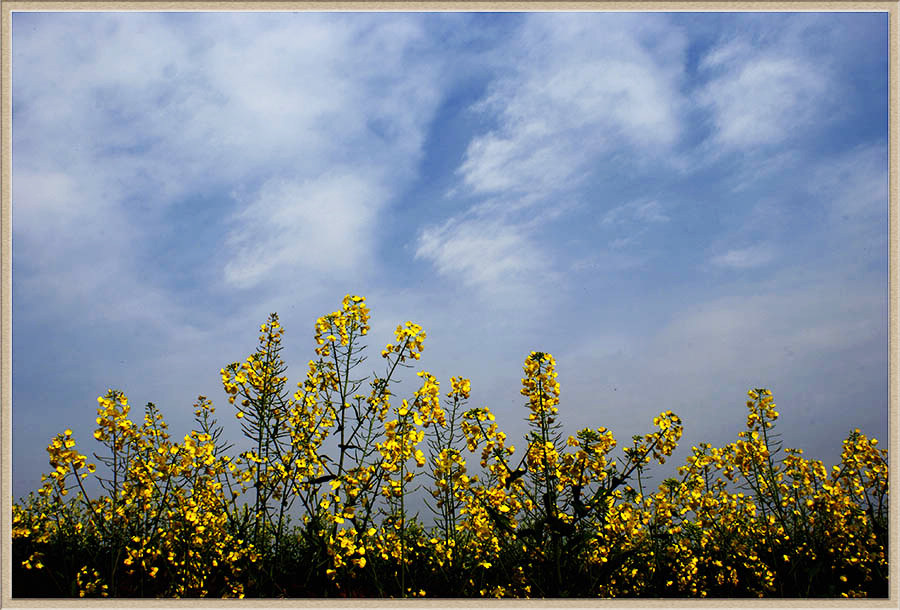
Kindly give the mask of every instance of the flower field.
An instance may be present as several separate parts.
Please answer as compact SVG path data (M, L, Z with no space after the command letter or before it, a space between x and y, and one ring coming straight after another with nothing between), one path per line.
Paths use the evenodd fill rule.
M883 597L888 595L887 531L889 502L887 452L858 430L849 433L836 466L805 458L801 449L781 447L774 427L779 415L770 390L749 390L746 425L727 446L696 445L684 464L651 487L649 469L658 474L682 436L682 420L669 410L648 421L649 431L622 443L606 428L585 429L565 438L559 418L560 387L552 355L538 351L526 356L521 390L530 433L515 447L487 407L469 408L470 379L451 376L448 389L430 372L418 371L417 390L405 398L393 393L401 373L420 359L427 334L412 321L396 327L396 341L382 349L383 375L367 377L361 373L370 315L363 297L347 296L338 310L315 321L315 354L301 383L290 387L281 354L284 331L275 313L262 325L256 352L220 370L231 416L238 417L246 442L240 449L225 441L212 401L202 396L194 403L196 428L177 442L153 403L135 418L125 394L112 389L98 399L94 453L66 429L48 445L50 469L38 490L13 504L13 597ZM434 519L409 516L413 493L424 494Z

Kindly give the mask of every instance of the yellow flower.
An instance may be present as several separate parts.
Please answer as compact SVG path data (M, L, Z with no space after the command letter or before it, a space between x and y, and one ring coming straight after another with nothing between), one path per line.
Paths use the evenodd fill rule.
M415 460L418 466L421 467L425 465L426 459L424 453L420 450L416 448L414 455Z

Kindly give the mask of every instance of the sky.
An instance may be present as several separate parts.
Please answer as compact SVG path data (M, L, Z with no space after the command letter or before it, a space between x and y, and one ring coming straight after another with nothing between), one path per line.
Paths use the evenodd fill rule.
M70 427L83 452L100 450L92 437L98 397L114 387L127 393L136 417L151 400L161 409L176 440L190 432L197 395L209 396L229 436L245 449L218 370L254 352L260 325L272 311L281 317L290 385L303 380L313 349L314 319L338 308L345 293L365 296L373 314L365 373L381 372L380 352L398 323L413 320L428 332L420 363L448 388L451 375L472 379L471 407L488 406L520 451L527 412L520 391L523 361L533 349L553 353L561 385L560 418L566 433L605 425L623 445L651 429L654 415L672 409L686 428L676 457L658 470L658 481L674 473L694 443L731 443L745 424L747 389L766 386L774 392L783 444L833 465L851 428L888 441L888 21L886 13L66 13L16 12L12 21L12 461L14 499L39 487L51 438ZM412 369L403 374L407 396L417 379Z

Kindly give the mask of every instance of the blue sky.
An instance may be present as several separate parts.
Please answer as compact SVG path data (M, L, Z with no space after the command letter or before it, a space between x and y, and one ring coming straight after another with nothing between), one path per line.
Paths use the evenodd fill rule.
M746 390L769 386L779 406L784 444L833 464L851 427L886 440L888 421L888 23L886 13L430 13L14 13L12 46L13 160L13 496L38 487L50 439L68 426L89 449L97 396L114 387L126 391L135 407L154 401L177 437L188 433L197 394L210 396L234 439L240 431L221 389L218 370L254 351L259 325L272 310L282 316L291 383L300 381L313 351L313 320L337 307L345 293L365 295L371 307L370 369L398 323L413 319L429 333L421 365L449 386L450 375L472 378L472 406L490 406L515 445L525 431L521 363L531 350L549 351L557 358L565 429L606 426L623 442L650 429L653 416L670 408L685 421L683 445L731 442L744 424Z

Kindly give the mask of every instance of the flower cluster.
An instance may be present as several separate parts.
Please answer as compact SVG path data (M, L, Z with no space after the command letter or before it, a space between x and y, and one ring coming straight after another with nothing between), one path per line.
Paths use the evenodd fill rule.
M424 349L424 342L426 334L420 325L409 321L402 325L398 325L395 331L396 344L387 344L385 348L381 353L382 357L388 358L393 354L398 354L400 362L404 362L408 359L419 360Z
M533 351L525 361L524 370L526 376L522 379L523 387L520 393L528 398L528 406L531 411L529 415L529 420L538 420L543 414L555 415L558 411L557 407L559 403L560 387L555 369L555 362L551 354Z
M326 358L330 355L335 343L345 347L349 346L354 337L366 335L370 329L369 322L370 315L369 310L365 303L364 297L347 295L343 300L341 309L317 319L315 326L315 340L318 346L315 353Z

